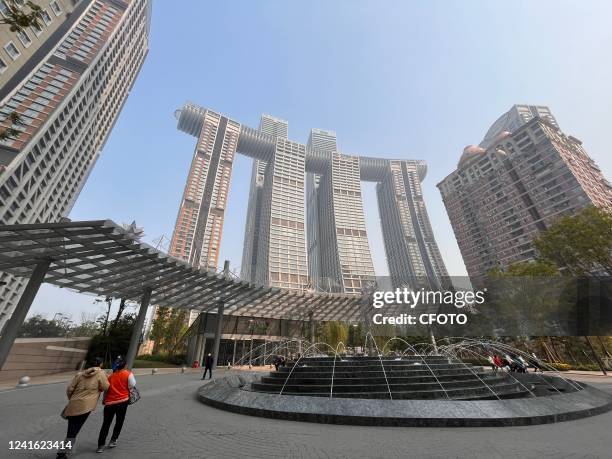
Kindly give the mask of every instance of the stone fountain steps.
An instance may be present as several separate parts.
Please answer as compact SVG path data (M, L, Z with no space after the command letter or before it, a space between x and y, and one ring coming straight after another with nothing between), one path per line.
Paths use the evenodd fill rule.
M380 359L378 358L369 358L362 360L342 360L324 359L300 359L298 363L298 367L306 366L327 367L359 367L380 366L382 361L383 366L399 366L422 365L428 364L431 365L440 365L449 364L449 358L442 356L438 356L434 358L430 357L425 359L415 357L399 360L387 358ZM292 367L295 362L290 362L288 366Z
M455 377L460 378L466 375L474 376L474 374L483 375L494 374L479 367L472 367L468 368L464 367L449 369L429 369L426 367L415 369L408 369L394 370L385 368L384 373L380 367L367 370L362 369L356 370L341 369L321 371L303 371L297 370L292 372L288 371L271 372L268 377L284 380L291 374L291 378L331 378L333 373L334 378L385 377L425 377L432 376L432 372L437 377Z
M528 395L528 391L506 373L494 373L483 368L449 360L446 356L411 356L403 359L370 357L338 359L322 357L301 359L298 366L288 365L250 384L251 391L289 395L331 396L341 398L390 398L389 391L394 399L457 399L518 398Z
M267 392L280 392L282 388L283 393L297 393L301 392L314 393L328 393L332 390L334 394L351 393L349 392L364 393L382 391L388 390L389 387L392 392L414 391L419 392L461 389L467 387L486 387L478 379L470 381L456 381L416 383L408 384L398 383L394 381L389 381L389 385L385 382L380 383L370 382L352 382L347 385L346 381L340 382L334 381L333 387L331 384L314 384L290 383L285 385L273 384L269 384L261 383L253 385L252 389ZM495 390L496 387L506 387L516 385L515 383L501 379L496 381L494 380L485 381L488 386Z
M426 390L408 390L405 386L389 385L371 385L364 388L359 386L333 386L333 393L328 386L319 391L313 391L311 386L286 386L283 391L283 395L293 395L327 397L346 398L389 399L419 399L423 400L434 399L443 399L466 400L508 398L521 398L530 394L519 385L515 383L493 385L489 388L481 384L453 388L447 387L443 389L439 387ZM273 390L259 390L260 392L279 393L281 388L276 386ZM391 392L389 396L389 388Z
M379 357L374 356L370 357L306 357L300 359L300 362L306 361L311 362L332 363L336 362L336 364L343 362L352 363L355 365L359 364L378 363L382 360L384 362L398 361L399 362L421 362L425 361L429 362L440 361L448 361L449 357L444 355L428 356L422 356L406 355L408 356L396 357L389 356Z
M341 377L335 374L332 382L336 385L355 384L386 384L386 381L395 384L409 384L432 383L455 383L460 384L472 381L477 381L482 380L487 382L491 381L494 382L505 378L492 373L469 373L454 375L443 375L403 376L399 376L387 375L386 379L381 371L381 375L362 377ZM313 377L293 374L289 380L290 384L316 385L325 384L331 384L332 380L331 375L326 375L322 377ZM281 385L285 384L286 378L275 375L263 376L260 383Z
M385 370L420 369L427 369L428 367L434 369L442 369L465 368L466 366L460 363L434 363L422 364L410 363L410 364L391 362L383 362L382 367L380 363L368 365L360 365L356 366L350 365L340 365L332 366L312 364L293 366L291 365L279 368L280 371L292 371L331 371L335 368L336 371L347 369L351 371L367 370L374 369L372 370L380 369L384 366Z

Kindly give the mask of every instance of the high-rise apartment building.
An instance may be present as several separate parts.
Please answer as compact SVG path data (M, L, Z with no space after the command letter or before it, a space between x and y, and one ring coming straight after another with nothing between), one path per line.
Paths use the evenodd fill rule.
M317 290L331 292L360 293L365 285L376 280L368 242L361 190L360 160L358 156L345 155L338 152L336 132L320 129L311 129L307 145L312 155L312 170L307 172L308 251L309 261L309 275L311 286Z
M426 209L421 187L421 182L426 174L426 164L422 161L390 161L389 168L384 178L377 185L377 193L381 218L382 229L392 286L417 286L434 289L450 287L447 271L436 243Z
M9 126L8 115L16 111L21 117L20 136L0 143L0 223L6 224L56 221L69 213L94 164L125 101L147 53L151 2L147 0L110 0L50 1L43 0L34 2L43 7L43 20L39 28L29 28L22 33L9 32L8 26L0 26L2 44L0 70L3 85L0 91L0 118L3 129ZM10 316L24 284L23 280L1 273L0 278L0 329Z
M186 261L196 267L213 270L217 268L221 236L234 156L236 151L240 125L232 120L211 111L201 110L202 122L193 132L198 138L170 246L169 255Z
M250 281L255 281L258 251L258 244L260 236L260 232L262 196L265 181L267 162L255 158L253 162L249 198L247 212L241 269L241 276ZM265 114L261 116L259 130L264 133L273 137L288 138L288 122Z
M488 272L494 268L504 268L513 263L532 259L536 255L531 239L561 216L574 214L589 205L612 209L612 188L595 163L587 154L579 140L562 132L547 107L515 106L491 127L481 146L470 145L464 149L456 170L438 184L470 278L475 285L480 285Z
M538 117L546 121L554 127L559 127L555 118L549 108L545 106L523 105L515 105L509 110L500 116L491 126L478 146L483 148L487 148L494 144L500 133L505 132L513 132L520 127L530 121L534 118Z
M334 152L338 150L337 146L337 142L336 133L332 131L315 128L313 128L310 133L307 145L314 150L318 150L330 152Z
M342 154L337 149L335 132L313 129L307 145L287 140L287 122L264 115L257 130L240 124L210 110L187 103L178 113L178 129L201 139L211 119L225 120L225 126L232 126L232 138L228 139L220 128L209 130L210 142L225 146L228 151L242 153L254 159L245 236L241 276L250 282L289 289L314 289L335 292L358 293L375 278L368 241L362 202L361 181L373 181L383 184L379 189L381 220L388 220L387 209L394 213L393 226L383 231L391 275L398 285L422 286L424 277L432 286L446 283L447 275L433 236L420 190L420 183L427 169L422 161L398 161ZM186 190L194 190L188 203L183 198L172 246L182 243L180 252L186 260L195 249L202 253L213 249L217 252L221 232L216 233L213 241L199 236L198 222L212 213L223 216L218 207L205 205L205 189L220 181L220 172L214 168L214 152L199 145L194 154L194 162L202 155L201 169L207 173L196 176L194 165L188 178ZM223 177L229 177L232 161L225 160L224 166L230 169ZM196 209L183 219L186 207ZM199 238L200 242L194 246L192 242ZM399 246L403 252L394 252Z
M59 35L64 31L77 19L79 14L88 2L77 2L70 0L35 0L32 2L42 8L42 16L37 26L28 27L18 32L11 31L8 25L0 26L0 98L4 98L7 93L24 78L23 77L33 69L37 63L37 59L31 59L35 55L41 56L49 52L50 48L56 41L52 38ZM0 16L4 18L9 17L9 9L5 1L0 1ZM29 10L29 7L24 5L25 11Z

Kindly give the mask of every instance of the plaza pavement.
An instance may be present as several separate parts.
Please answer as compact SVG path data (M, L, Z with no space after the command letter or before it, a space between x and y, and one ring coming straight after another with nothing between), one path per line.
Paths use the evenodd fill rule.
M101 423L101 408L92 414L79 435L76 458L266 458L522 458L612 458L612 412L582 420L537 426L498 428L385 428L329 425L276 420L245 416L215 409L197 402L195 392L202 384L199 373L175 373L137 376L142 399L129 409L118 447L95 455L97 434ZM0 391L0 458L15 457L54 458L55 452L8 451L8 440L60 440L64 438L66 422L58 416L65 403L65 382ZM572 374L573 378L587 382L612 393L612 378L587 374ZM221 377L227 370L217 370L215 377Z

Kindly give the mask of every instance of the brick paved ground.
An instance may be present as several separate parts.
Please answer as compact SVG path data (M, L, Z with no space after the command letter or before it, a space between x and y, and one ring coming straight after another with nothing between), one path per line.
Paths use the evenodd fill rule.
M363 457L380 458L402 457L407 458L521 458L526 457L585 458L612 458L612 413L571 422L529 427L495 428L383 428L327 425L265 419L229 413L205 406L195 399L195 392L202 383L196 374L159 374L152 376L138 376L138 383L143 397L141 401L129 408L119 448L95 455L96 440L101 421L100 408L90 417L80 434L76 458L245 458L359 458ZM58 416L64 404L65 382L0 392L0 457L55 457L52 453L8 453L8 440L59 440L64 438L66 423ZM612 392L612 378L574 375L578 379L588 380L603 389Z

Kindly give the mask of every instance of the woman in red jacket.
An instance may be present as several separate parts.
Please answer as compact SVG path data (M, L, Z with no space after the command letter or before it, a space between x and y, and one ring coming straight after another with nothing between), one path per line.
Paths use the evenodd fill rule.
M103 402L104 404L103 424L99 434L97 453L103 453L107 436L114 417L116 416L116 421L108 448L113 448L117 446L117 440L120 434L125 418L130 396L130 388L135 387L136 383L133 373L129 370L125 368L126 362L122 357L118 357L115 362L116 370L108 377L109 387L105 394Z

